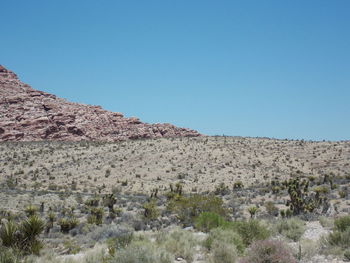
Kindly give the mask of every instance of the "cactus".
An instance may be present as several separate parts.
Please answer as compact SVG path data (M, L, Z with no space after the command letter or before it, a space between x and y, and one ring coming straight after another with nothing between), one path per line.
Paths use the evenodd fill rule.
M110 214L114 213L114 206L116 203L116 199L114 195L115 194L111 194L107 195L103 197L103 201L104 205L108 207L109 211Z
M299 177L283 182L284 186L288 189L288 192L290 199L287 204L290 208L293 214L296 215L303 213L312 212L322 204L326 203L327 198L324 194L328 193L324 189L324 187L320 187L313 189L313 192L309 192L309 185L310 181L307 179L302 179L302 181Z
M158 193L159 189L157 188L156 188L152 190L151 193L150 198L152 199L153 198L157 198L158 197Z

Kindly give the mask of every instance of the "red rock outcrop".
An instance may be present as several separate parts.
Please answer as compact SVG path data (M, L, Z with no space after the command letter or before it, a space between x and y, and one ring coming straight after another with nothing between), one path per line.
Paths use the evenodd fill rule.
M170 124L152 124L142 123L139 119L134 117L128 118L123 117L123 114L104 110L99 106L93 106L69 102L54 95L33 89L28 85L23 83L18 79L16 74L0 65L0 141L32 141L49 140L72 141L88 140L101 141L116 141L130 139L146 138L169 137L185 137L200 136L199 132L189 129L176 127Z

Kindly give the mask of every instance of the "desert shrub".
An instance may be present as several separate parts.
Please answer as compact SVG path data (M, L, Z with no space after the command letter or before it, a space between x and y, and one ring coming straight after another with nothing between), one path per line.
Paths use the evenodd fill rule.
M20 262L18 252L12 249L4 248L0 246L0 263L18 263Z
M179 257L186 259L187 262L192 262L194 254L194 249L197 243L197 242L192 233L185 230L176 229L169 232L161 232L156 236L156 241L158 245L164 247L164 249L175 256L176 258Z
M276 224L276 230L282 235L296 242L297 241L299 240L305 231L305 227L303 221L297 218L291 218L289 219L285 219L279 220Z
M219 241L234 246L239 254L243 254L244 250L245 250L245 246L240 235L238 233L231 229L216 228L211 230L207 238L204 242L204 246L209 250L212 250L213 244L215 241Z
M104 225L95 229L91 234L91 238L97 242L102 242L108 239L113 238L118 238L121 240L130 240L131 242L134 232L130 227L123 225L117 225L111 224L113 225Z
M303 239L299 241L299 245L293 252L295 258L306 260L304 259L310 259L314 256L318 254L319 254L319 250L320 246L319 247L319 242L317 241L307 239Z
M248 250L247 255L240 263L267 263L265 262L274 263L296 263L295 259L290 252L280 241L265 240L261 240L253 243Z
M336 219L335 218L334 225L336 230L342 232L346 231L346 229L350 227L350 216L342 216L344 217L340 217Z
M224 218L219 215L215 213L209 212L202 212L195 220L195 227L199 230L205 232L209 232L211 229L219 227L225 224L226 222Z
M86 252L84 258L83 262L86 263L103 263L108 262L107 259L108 258L106 255L105 250L106 252L105 247L104 247L100 245L95 247L89 251Z
M168 201L167 205L167 209L177 214L181 222L185 225L190 225L194 223L195 218L199 216L202 212L212 212L224 217L227 215L227 210L223 206L223 202L221 198L211 195L205 195L195 194L188 197L178 196L178 198L173 198Z
M104 212L103 208L92 207L90 210L90 214L87 218L87 222L90 224L92 224L101 225L102 223Z
M123 233L119 233L119 235L115 236L112 237L107 240L107 243L110 254L114 254L116 250L122 249L127 247L131 242L133 238L133 232L121 232Z
M64 241L63 244L65 251L67 251L68 254L78 254L76 253L80 252L81 248L74 240L68 239Z
M69 217L71 218L63 218L58 221L59 226L60 224L61 232L64 233L68 233L69 231L73 229L79 224L79 220L78 219L74 217Z
M350 246L350 216L342 216L344 217L337 218L334 222L334 227L333 232L330 233L327 237L323 238L322 242L325 247L324 253L335 254L342 254L346 252L346 251Z
M233 188L236 189L240 189L244 188L244 186L242 182L240 181L238 181L234 183Z
M216 195L222 195L222 196L226 195L230 193L229 187L225 185L226 184L222 182L222 183L215 188L214 193Z
M143 205L144 211L144 217L149 220L153 220L158 218L157 217L159 216L159 211L154 200L151 200Z
M279 210L274 204L272 201L269 201L264 204L264 205L268 214L271 216L278 216L279 214Z
M345 251L344 254L344 258L349 261L350 261L350 249L349 249Z
M167 252L163 249L159 248L155 248L151 243L147 242L135 242L129 246L124 249L120 250L110 261L112 263L173 263L174 259L172 255Z
M221 241L215 240L212 245L211 251L210 262L215 263L235 263L237 259L237 251L235 245Z
M320 216L318 219L319 221L322 226L322 227L326 227L330 228L334 227L334 220L333 220L330 218L324 216Z
M94 196L94 197L85 201L85 205L91 207L97 207L99 206L100 198L98 196Z
M347 228L346 230L342 232L340 231L334 231L327 236L326 240L330 246L336 246L341 248L346 249L350 247L350 228Z
M32 205L28 205L25 209L26 210L24 210L28 217L35 215L37 213L38 209L36 206Z
M8 221L14 220L16 216L15 214L10 211L9 211L5 209L0 209L0 221L1 223L1 219L4 218Z
M249 220L247 221L235 221L231 223L228 227L236 232L240 235L245 246L248 246L253 242L257 240L262 240L266 239L270 236L270 232L269 229L260 222L257 220Z

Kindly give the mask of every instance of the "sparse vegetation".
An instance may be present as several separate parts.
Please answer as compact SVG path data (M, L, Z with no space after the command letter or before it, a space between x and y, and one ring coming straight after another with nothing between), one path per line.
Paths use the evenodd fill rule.
M302 144L298 141L276 140L253 138L224 138L205 137L199 138L146 140L115 143L87 142L81 143L18 143L14 148L11 143L0 145L0 179L0 183L4 190L0 192L0 262L64 262L62 257L82 252L84 262L153 262L173 262L178 258L190 262L198 256L205 262L240 262L262 252L264 247L273 254L274 248L287 245L270 244L267 239L283 238L287 244L297 242L292 249L295 259L306 261L324 252L328 257L349 258L349 218L341 216L348 213L348 192L350 180L345 163L349 155L349 145L345 142L334 145L329 142ZM26 220L34 217L42 221L44 230L28 243L18 242L24 236L19 234ZM318 240L305 240L303 233L315 219L320 222L322 230L326 235L320 247ZM316 166L324 161L327 165L321 170ZM339 154L337 148L343 148L339 159L332 159ZM331 162L327 164L327 155L332 156ZM98 248L92 248L96 243L100 244ZM28 256L33 253L41 256ZM152 156L147 155L150 149ZM257 243L259 248L253 248Z
M267 262L272 263L295 263L297 262L287 248L279 241L265 240L260 240L262 241L257 241L251 245L247 253L247 257L240 262L245 263L263 263Z
M301 220L297 218L292 218L288 219L284 219L280 220L276 223L276 229L279 233L295 242L299 240L305 230L304 222Z

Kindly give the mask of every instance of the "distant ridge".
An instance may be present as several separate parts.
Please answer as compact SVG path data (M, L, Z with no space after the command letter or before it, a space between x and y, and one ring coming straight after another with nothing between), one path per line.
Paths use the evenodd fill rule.
M172 137L193 137L202 135L196 131L185 128L180 128L170 124L151 124L143 123L136 117L126 118L120 113L116 113L104 110L99 106L94 106L69 102L54 95L33 89L28 85L21 82L18 78L16 74L0 65L0 141L35 141L48 140L71 141L91 140L96 141L117 141L130 139L149 138Z

